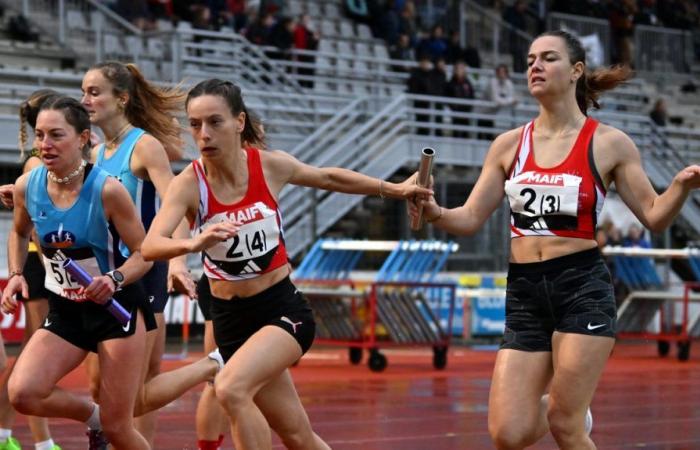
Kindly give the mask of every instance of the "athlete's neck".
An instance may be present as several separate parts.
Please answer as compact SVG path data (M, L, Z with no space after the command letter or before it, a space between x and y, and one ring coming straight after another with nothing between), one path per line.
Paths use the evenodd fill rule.
M123 115L106 123L99 125L104 135L105 143L110 143L114 144L117 140L121 138L125 132L130 126L129 122Z
M575 100L572 101L568 96L565 98L557 98L550 101L540 101L540 111L538 116L535 120L535 129L538 134L542 135L553 136L562 135L574 130L579 130L585 120L585 116L580 110Z
M206 172L208 179L221 180L234 185L238 183L247 182L247 154L244 149L240 148L222 152L217 157L209 158L203 158Z

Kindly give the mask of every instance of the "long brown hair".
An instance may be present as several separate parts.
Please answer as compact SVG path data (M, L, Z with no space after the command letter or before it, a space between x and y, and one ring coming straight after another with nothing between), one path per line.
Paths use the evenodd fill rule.
M27 123L33 131L36 126L36 120L39 112L43 104L54 98L60 97L59 93L51 89L41 89L34 92L24 101L20 104L19 111L19 134L18 138L20 151L20 159L24 161L26 147L28 140L28 136L26 128Z
M180 138L181 128L174 119L177 112L181 111L186 94L177 86L169 89L158 87L147 81L136 65L130 63L126 64L114 61L106 61L93 66L90 70L99 70L102 74L113 86L113 92L115 96L126 93L130 96L124 110L127 120L133 125L143 129L155 137L166 149L172 149L176 153L181 153L180 148L183 144Z
M208 79L199 83L191 89L187 95L185 108L193 98L205 95L220 96L225 100L233 116L236 116L242 112L245 113L245 121L243 130L241 133L241 142L250 145L258 146L260 148L266 148L265 139L260 120L257 115L249 113L243 100L240 87L229 81L218 79Z
M584 68L584 72L577 82L576 89L576 99L579 107L583 114L587 116L588 109L592 107L598 109L600 108L598 101L601 94L606 91L611 90L628 80L633 76L633 72L629 66L625 65L617 65L608 67L602 67L591 71ZM578 38L567 32L562 30L554 30L542 33L537 38L547 36L560 37L565 43L570 61L572 65L582 61L585 67L586 61L586 52Z

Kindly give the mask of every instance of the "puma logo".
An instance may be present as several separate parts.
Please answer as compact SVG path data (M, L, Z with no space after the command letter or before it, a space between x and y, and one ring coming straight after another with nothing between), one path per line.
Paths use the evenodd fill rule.
M288 323L292 326L293 330L293 333L296 334L297 328L297 326L302 324L303 323L302 321L294 323L292 320L285 316L282 316L280 320L284 322Z

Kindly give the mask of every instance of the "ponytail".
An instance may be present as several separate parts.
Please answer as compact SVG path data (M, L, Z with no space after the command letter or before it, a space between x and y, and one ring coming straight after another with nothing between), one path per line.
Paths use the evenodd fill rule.
M633 73L629 66L623 65L617 65L612 67L600 68L590 71L584 70L584 72L577 82L576 91L576 98L578 106L584 115L588 115L587 110L592 107L596 109L601 109L598 100L601 94L606 91L611 90L631 78Z
M38 114L44 104L51 100L61 96L58 92L51 89L40 89L32 93L25 101L20 104L19 111L19 131L18 140L20 152L20 160L24 161L26 147L28 140L28 136L26 126L29 125L34 130L36 126L36 122Z
M100 70L101 74L113 85L113 92L115 96L126 93L130 96L123 111L128 121L133 125L143 129L160 141L166 150L170 159L178 159L182 154L184 141L180 138L181 128L174 115L182 110L182 105L186 95L178 86L171 88L160 88L147 81L136 65L131 63L125 64L119 62L109 61L94 65L90 70Z
M629 79L633 76L633 71L627 66L619 65L603 68L599 68L592 71L585 70L586 58L586 53L579 39L567 31L561 30L555 30L542 33L536 39L540 37L549 36L557 37L563 40L566 46L570 61L572 65L581 62L584 64L584 74L578 79L576 87L576 100L579 107L583 114L587 116L588 109L592 107L598 109L600 108L598 101L601 94L605 91L611 90Z

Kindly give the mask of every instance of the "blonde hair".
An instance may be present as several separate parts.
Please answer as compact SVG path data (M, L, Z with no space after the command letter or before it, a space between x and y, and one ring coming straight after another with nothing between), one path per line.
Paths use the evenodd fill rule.
M98 70L113 85L113 92L115 96L125 93L129 94L129 99L125 106L124 112L127 119L132 125L143 129L156 138L165 148L168 155L175 154L182 154L183 141L180 137L181 129L178 122L174 119L176 113L182 111L186 93L178 86L171 88L160 88L147 81L136 65L131 63L125 64L114 61L107 61L94 66L89 70Z
M26 128L27 123L34 131L36 126L36 122L38 114L44 104L51 99L60 97L59 93L51 89L41 89L33 92L25 101L20 104L19 111L19 130L18 143L20 151L20 160L24 160L25 156L25 152L28 140L28 134Z

